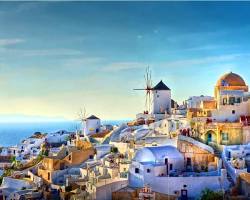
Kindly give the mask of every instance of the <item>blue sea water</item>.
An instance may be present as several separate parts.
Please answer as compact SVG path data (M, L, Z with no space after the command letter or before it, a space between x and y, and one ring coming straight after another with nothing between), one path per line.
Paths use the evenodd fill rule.
M75 121L63 121L61 122L35 122L13 123L0 123L0 147L3 146L13 146L19 143L24 139L32 135L33 133L38 132L48 133L55 132L60 130L73 131L80 128L80 123ZM124 122L126 122L126 120L105 120L101 122L104 124L118 125Z

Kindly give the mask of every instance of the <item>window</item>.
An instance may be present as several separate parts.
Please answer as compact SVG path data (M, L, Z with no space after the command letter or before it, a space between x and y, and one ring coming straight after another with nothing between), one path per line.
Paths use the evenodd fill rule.
M149 169L147 169L147 173L150 173L151 170Z
M70 154L68 158L70 162L71 159L71 155Z
M157 98L159 98L159 95L157 95Z
M235 97L229 97L229 103L230 105L234 105L235 101Z
M91 155L90 154L89 159L93 159L93 157L95 156Z
M139 168L135 168L135 173L139 174L137 173L139 173Z
M48 180L50 180L50 172L48 172Z
M235 110L232 110L232 114L235 114Z
M170 170L173 170L173 164L170 164Z
M241 98L238 97L236 100L236 103L241 103Z
M223 105L226 105L227 103L227 98L223 98Z
M224 141L228 141L228 133L222 133L222 140Z

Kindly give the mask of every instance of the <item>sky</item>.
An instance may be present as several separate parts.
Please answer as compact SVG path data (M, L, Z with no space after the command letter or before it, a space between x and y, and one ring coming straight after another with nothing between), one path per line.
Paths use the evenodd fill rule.
M145 95L143 91L134 91L133 88L144 88L144 76L147 65L151 68L153 85L157 84L161 79L171 90L173 99L181 103L190 96L199 95L213 95L214 86L218 78L225 73L232 71L241 75L250 84L250 2L0 2L0 120L14 118L18 120L23 117L53 119L76 119L80 108L86 107L87 114L94 114L103 119L123 119L134 118L136 114L144 110Z

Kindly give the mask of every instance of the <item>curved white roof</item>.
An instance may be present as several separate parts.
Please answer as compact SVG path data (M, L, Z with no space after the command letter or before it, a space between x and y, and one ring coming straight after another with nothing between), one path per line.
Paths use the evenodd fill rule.
M134 161L141 162L153 162L155 163L164 162L165 158L177 159L182 160L184 159L183 155L178 151L176 147L168 145L166 146L147 147L145 147L143 148L138 150L135 155L134 160Z

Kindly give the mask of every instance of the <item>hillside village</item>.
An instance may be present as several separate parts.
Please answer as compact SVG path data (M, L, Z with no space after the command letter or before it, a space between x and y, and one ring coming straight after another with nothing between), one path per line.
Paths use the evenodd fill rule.
M136 115L134 120L122 124L118 126L103 124L99 118L94 115L87 117L82 121L84 128L75 132L61 131L46 134L37 132L14 147L2 147L0 151L0 171L1 175L0 200L47 199L75 200L80 199L114 200L173 199L205 199L206 195L214 195L212 199L250 199L250 95L248 85L240 75L231 72L225 74L219 78L214 87L214 96L192 96L180 105L171 97L171 89L162 81L151 87L147 86L144 90L152 96L146 103L146 110Z

